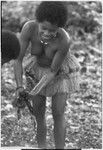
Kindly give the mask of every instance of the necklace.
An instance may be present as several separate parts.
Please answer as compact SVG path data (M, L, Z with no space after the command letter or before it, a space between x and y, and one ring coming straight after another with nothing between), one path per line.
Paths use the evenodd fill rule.
M49 44L51 42L49 41L50 42L45 42L42 40L40 40L41 43L45 45ZM57 36L57 32L54 36L53 35L51 39L54 40L55 40Z
M48 43L41 40L40 41L41 43L45 45L49 44Z
M46 42L42 40L40 40L41 43L45 45L49 44L51 41L56 39L58 35L58 32L57 32L53 35L51 35L51 40L47 42Z

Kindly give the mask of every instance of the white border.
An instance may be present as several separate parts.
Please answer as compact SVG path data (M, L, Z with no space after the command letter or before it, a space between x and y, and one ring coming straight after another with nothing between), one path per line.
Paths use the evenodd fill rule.
M0 127L0 150L15 150L28 149L32 149L34 148L26 147L1 147L1 124ZM85 2L84 1L86 2L89 1L100 1L102 4L102 16L103 14L103 1L101 0L58 0L61 1L75 1L73 2L81 1ZM42 1L40 0L1 0L3 1ZM102 150L103 148L103 130L102 132L102 149L91 149L93 148L89 149L81 149L84 150ZM102 83L103 81L103 51L102 52ZM0 84L1 82L1 70L0 72ZM0 123L1 121L1 110L0 112ZM1 99L1 89L0 91L0 101ZM0 52L0 61L1 59L1 50ZM102 104L102 113L103 111L103 102ZM103 128L103 119L102 121L102 130ZM103 22L103 15L102 17L102 24ZM1 42L0 44L0 51L1 49ZM102 85L102 92L103 90L103 83ZM0 111L1 109L1 102L0 104ZM44 1L50 1L48 0L41 0ZM1 16L0 18L0 24L1 22ZM103 24L102 26L102 32L103 30ZM0 34L1 32L1 27L0 29ZM103 36L103 31L102 33L102 38ZM0 90L1 88L1 83L0 85ZM55 0L50 0L53 1L57 1ZM0 9L1 7L1 3L0 4ZM102 93L102 97L103 99L103 95ZM0 2L2 1L0 0ZM103 47L101 48L103 49Z

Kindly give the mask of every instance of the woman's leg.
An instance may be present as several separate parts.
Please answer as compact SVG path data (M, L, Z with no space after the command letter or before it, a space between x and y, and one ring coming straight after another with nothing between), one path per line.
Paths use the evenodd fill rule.
M37 124L37 139L38 147L41 148L46 148L46 127L45 116L45 112L46 98L45 96L38 95L34 97L32 101L33 101L33 106L35 114L34 114L36 118Z
M64 113L65 107L67 96L67 94L63 93L58 93L52 97L52 110L54 122L54 136L56 149L63 149L65 144L65 122Z

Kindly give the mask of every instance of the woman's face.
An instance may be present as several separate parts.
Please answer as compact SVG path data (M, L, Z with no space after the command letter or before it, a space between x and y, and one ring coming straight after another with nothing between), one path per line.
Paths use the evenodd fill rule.
M43 21L45 22L39 23L39 35L41 39L41 40L46 41L48 41L56 37L58 30L58 26L54 25L53 25L49 22L47 21Z

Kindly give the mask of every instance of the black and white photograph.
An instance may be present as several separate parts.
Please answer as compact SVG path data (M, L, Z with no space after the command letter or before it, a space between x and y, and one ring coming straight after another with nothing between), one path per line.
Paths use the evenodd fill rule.
M10 1L1 1L1 99L0 103L1 109L1 124L0 122L1 130L1 144L0 149L3 150L50 149L86 150L103 150L102 141L102 91L102 37L102 1L43 1L25 1Z

